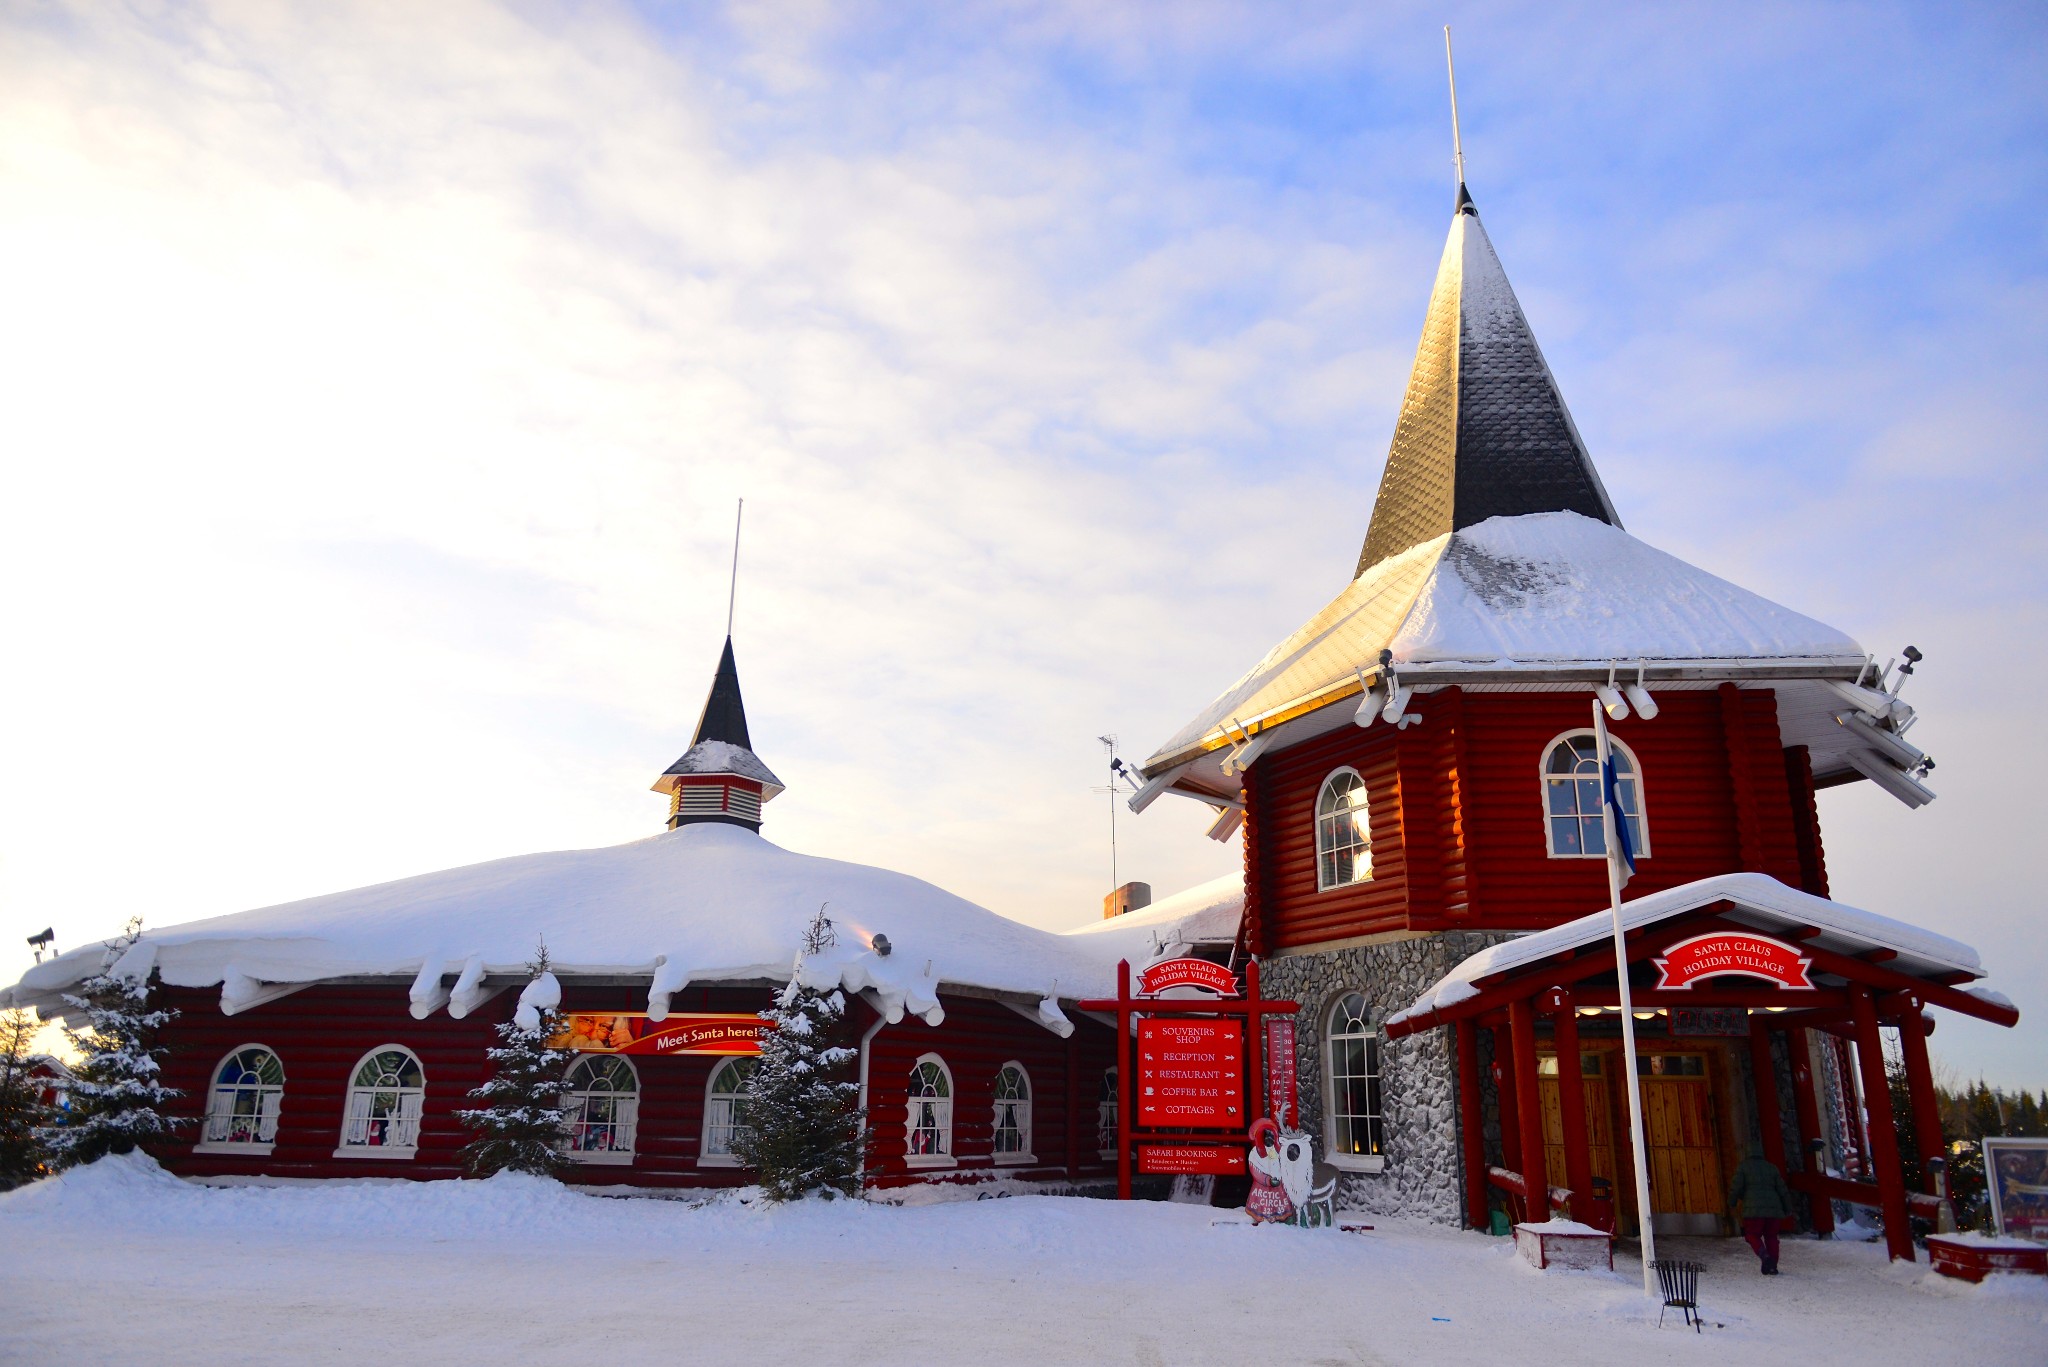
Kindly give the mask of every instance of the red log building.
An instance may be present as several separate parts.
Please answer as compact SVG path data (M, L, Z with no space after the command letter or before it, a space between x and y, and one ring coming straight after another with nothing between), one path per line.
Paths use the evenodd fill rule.
M1210 805L1218 840L1243 830L1244 906L1237 951L1261 960L1268 993L1298 1000L1303 1110L1346 1179L1341 1205L1487 1226L1495 1212L1541 1221L1550 1211L1635 1228L1617 1009L1592 708L1609 717L1638 867L1625 892L1635 921L1626 969L1636 990L1653 1206L1660 1230L1724 1232L1726 1176L1752 1141L1790 1168L1801 1191L1879 1207L1903 1257L1908 1204L1882 1071L1881 1035L1899 1034L1923 1137L1938 1135L1924 1038L1935 1006L2011 1025L2017 1013L1997 995L1968 989L1984 970L1968 946L1830 902L1816 790L1868 779L1913 808L1933 799L1901 689L1912 667L1882 668L1848 636L1659 552L1625 533L1463 185L1353 582L1147 760L1135 811L1169 791ZM1804 986L1726 970L1660 990L1656 957L1702 935L1732 936L1742 965L1810 959ZM1830 1201L1816 1200L1810 1224L1831 1228Z
M824 903L839 942L807 970L833 979L849 996L863 1102L874 1134L865 1177L870 1187L1003 1180L1056 1187L1114 1174L1111 1029L1075 1002L1113 987L1120 939L1071 938L1028 928L900 873L812 858L781 850L759 834L763 807L783 786L752 749L729 639L690 749L656 781L670 801L669 830L650 839L601 850L513 858L311 900L148 931L115 971L152 979L157 999L180 1013L164 1031L166 1081L184 1094L174 1108L189 1124L158 1156L173 1171L203 1179L461 1175L458 1112L484 1078L495 1026L511 1017L531 958L545 938L562 989L561 1009L576 1021L567 1181L620 1186L738 1186L750 1179L729 1151L732 1128L744 1118L738 1091L751 1060L733 1052L699 1052L686 1033L709 1020L712 1051L735 1017L748 1025L788 978L803 929ZM104 961L99 944L39 964L10 997L60 1015L63 994Z

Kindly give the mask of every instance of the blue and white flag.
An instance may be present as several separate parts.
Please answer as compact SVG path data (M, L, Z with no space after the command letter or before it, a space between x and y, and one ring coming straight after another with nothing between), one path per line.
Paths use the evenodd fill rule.
M1609 859L1618 859L1617 872L1617 884L1624 887L1634 873L1636 865L1630 822L1621 802L1616 766L1611 748L1603 764L1603 803L1609 815L1614 837Z

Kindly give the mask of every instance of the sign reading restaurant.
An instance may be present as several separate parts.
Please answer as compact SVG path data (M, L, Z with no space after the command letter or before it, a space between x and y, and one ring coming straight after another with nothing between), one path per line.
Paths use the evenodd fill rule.
M1762 978L1791 989L1812 989L1814 985L1807 974L1812 962L1794 947L1763 935L1735 932L1720 932L1698 935L1673 946L1653 961L1660 974L1658 989L1689 989L1696 981L1732 975Z
M759 1056L761 1032L768 1026L758 1014L673 1013L657 1023L642 1013L576 1013L563 1016L562 1027L549 1042L552 1047L591 1053L642 1055L692 1054L698 1055Z
M1242 1028L1237 1021L1145 1017L1138 1023L1138 1123L1147 1127L1239 1130L1244 1124L1242 1101L1244 1094L1244 1048Z

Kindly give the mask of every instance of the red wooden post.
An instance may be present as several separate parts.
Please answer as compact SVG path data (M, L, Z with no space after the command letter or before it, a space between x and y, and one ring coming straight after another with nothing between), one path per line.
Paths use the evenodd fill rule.
M1788 1051L1792 1067L1796 1122L1802 1149L1801 1158L1803 1170L1819 1177L1825 1168L1824 1149L1817 1153L1814 1145L1822 1140L1812 1062L1812 1051L1807 1031L1802 1026L1788 1030ZM1831 1234L1834 1228L1832 1201L1825 1196L1809 1193L1812 1221L1817 1234L1824 1237Z
M1265 1040L1264 1015L1257 1009L1260 1001L1260 973L1258 960L1254 957L1248 960L1245 973L1247 1010L1242 1018L1246 1039L1247 1065L1244 1078L1245 1097L1241 1114L1247 1126L1265 1112L1260 1103L1265 1083ZM1285 1124L1285 1116L1275 1117L1278 1123Z
M1927 1023L1921 1014L1918 1002L1908 1000L1899 1027L1914 1124L1916 1152L1920 1160L1925 1188L1931 1194L1937 1190L1929 1160L1945 1157L1945 1144L1926 1041Z
M1511 1032L1507 1026L1495 1026L1494 1031L1494 1068L1497 1089L1502 1149L1503 1166L1519 1173L1522 1169L1518 1099Z
M1873 1175L1879 1190L1888 1251L1894 1260L1914 1261L1904 1181L1891 1109L1876 1008L1870 990L1859 983L1850 986L1858 1060L1867 1119Z
M1469 1227L1482 1230L1490 1227L1487 1174L1485 1156L1476 1023L1468 1020L1455 1024L1458 1076L1458 1097Z
M1066 1113L1065 1136L1066 1167L1068 1176L1073 1179L1079 1177L1080 1069L1080 1043L1077 1031L1066 1038Z
M1567 1209L1572 1219L1589 1223L1594 1212L1589 1140L1586 1126L1584 1092L1576 1010L1571 993L1562 991L1557 994L1558 1008L1552 1020L1558 1067L1561 1132L1566 1171L1566 1184L1571 1192Z
M1531 1221L1548 1220L1550 1211L1534 1027L1534 1010L1527 998L1509 1004L1508 1010L1513 1049L1513 1065L1516 1076L1520 1144L1523 1161L1521 1172L1526 1196L1524 1218Z
M1121 960L1118 967L1117 1040L1118 1054L1118 1131L1116 1137L1118 1152L1118 1199L1131 1200L1132 1123L1134 1118L1131 1100L1134 1093L1131 1052L1131 975L1128 960Z
M1769 1034L1761 1016L1751 1016L1749 1035L1756 1112L1764 1156L1783 1171L1786 1167L1782 1122Z

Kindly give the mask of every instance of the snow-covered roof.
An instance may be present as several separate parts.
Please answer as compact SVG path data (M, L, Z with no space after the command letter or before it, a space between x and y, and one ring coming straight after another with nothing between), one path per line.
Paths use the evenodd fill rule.
M1189 947L1234 943L1245 906L1242 873L1233 873L1181 891L1137 911L1094 921L1064 933L1111 966L1125 959L1136 968Z
M752 750L723 741L705 740L695 744L664 772L663 778L688 775L736 775L761 783L766 790L763 795L765 800L783 791L784 786ZM665 785L657 783L656 790L665 790Z
M1804 943L1851 957L1879 948L1896 954L1884 967L1911 976L1935 979L1947 974L1983 975L1982 961L1974 949L1959 941L1903 922L1799 891L1761 873L1733 873L1700 880L1623 903L1622 920L1625 930L1634 930L1720 902L1730 903L1729 918L1769 933L1809 927L1820 931ZM1386 1023L1390 1025L1454 1006L1479 994L1481 981L1568 951L1610 942L1613 922L1611 910L1603 909L1566 923L1495 945L1465 959ZM1972 994L1991 1003L1995 994L1979 991Z
M240 1010L277 994L270 987L344 978L408 976L415 1016L443 1008L461 1016L510 979L520 979L542 939L560 975L646 975L651 979L649 1012L665 1015L669 997L689 983L788 979L802 932L822 905L838 930L838 945L807 968L807 978L875 992L892 1018L906 1011L938 1022L940 987L954 985L1030 1000L1053 999L1040 1018L1059 1028L1057 1001L1113 992L1115 959L1085 941L1026 926L906 874L786 851L745 827L695 824L617 847L521 856L174 926L147 929L121 972L145 975L153 965L168 985L222 988L223 1010ZM54 1009L64 991L100 968L104 951L95 943L32 968L2 999ZM886 957L871 947L878 932L891 943Z
M1292 714L1322 694L1356 690L1358 671L1377 669L1382 650L1390 651L1392 665L1468 668L1476 674L1516 666L1778 660L1858 666L1865 654L1852 638L1641 542L1618 527L1568 511L1494 518L1429 540L1385 559L1365 572L1157 750L1145 768L1151 774L1221 742L1225 732Z

